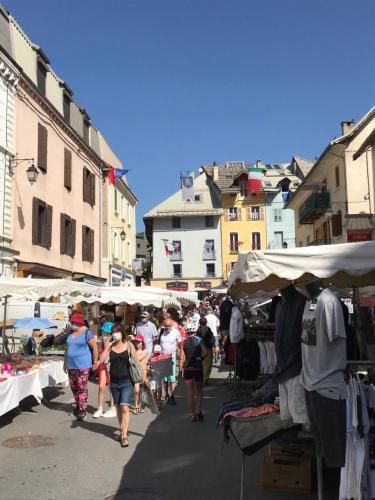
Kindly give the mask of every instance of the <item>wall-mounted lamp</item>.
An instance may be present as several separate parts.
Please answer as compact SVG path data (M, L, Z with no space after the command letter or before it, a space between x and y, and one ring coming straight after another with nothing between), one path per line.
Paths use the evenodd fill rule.
M126 234L122 227L122 226L118 227L111 227L112 230L117 229L122 229L122 231L120 233L120 237L121 241L125 241L126 239Z
M34 158L11 158L9 161L9 172L10 176L14 176L14 168L15 168L21 163L27 161L31 162L31 164L26 171L27 178L30 183L30 184L34 184L37 180L39 173L38 169L35 167L34 162Z

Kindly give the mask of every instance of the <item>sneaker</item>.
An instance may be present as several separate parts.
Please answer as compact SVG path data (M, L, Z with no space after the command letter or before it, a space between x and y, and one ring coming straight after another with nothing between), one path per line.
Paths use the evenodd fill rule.
M93 418L99 418L106 415L103 414L103 412L102 408L98 408L93 415Z
M117 417L117 412L116 407L112 407L108 409L103 415L104 418L112 418Z

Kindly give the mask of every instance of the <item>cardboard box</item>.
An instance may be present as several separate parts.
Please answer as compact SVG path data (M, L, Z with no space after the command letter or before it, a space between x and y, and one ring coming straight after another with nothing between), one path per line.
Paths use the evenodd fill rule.
M271 454L264 457L261 472L261 487L264 489L293 492L308 493L311 491L311 459L307 457L280 456Z
M304 457L314 458L316 456L315 449L314 441L310 440L302 440L297 442L289 444L280 444L275 442L270 446L269 451L269 455L280 456L291 456L303 458Z

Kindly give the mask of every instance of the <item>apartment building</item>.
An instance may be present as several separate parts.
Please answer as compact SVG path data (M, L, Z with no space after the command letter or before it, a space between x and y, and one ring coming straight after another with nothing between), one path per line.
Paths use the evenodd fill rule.
M221 216L220 199L210 186L206 177L203 173L195 179L195 198L193 203L183 201L181 189L145 214L144 219L147 239L152 248L152 272L151 285L174 290L181 290L198 291L211 288L221 284L223 279L222 270L221 235Z
M296 241L298 246L303 246L361 241L374 239L374 186L375 178L374 169L375 165L373 147L375 123L375 106L356 123L352 121L342 121L341 126L341 136L331 141L316 161L313 167L286 206L295 211L296 221Z

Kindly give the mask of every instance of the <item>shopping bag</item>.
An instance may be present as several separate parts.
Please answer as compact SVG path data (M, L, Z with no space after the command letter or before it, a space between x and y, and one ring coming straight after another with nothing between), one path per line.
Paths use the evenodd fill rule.
M154 414L158 414L160 413L155 399L153 394L149 386L145 384L142 386L141 393L141 402L145 407L149 408L152 413Z

